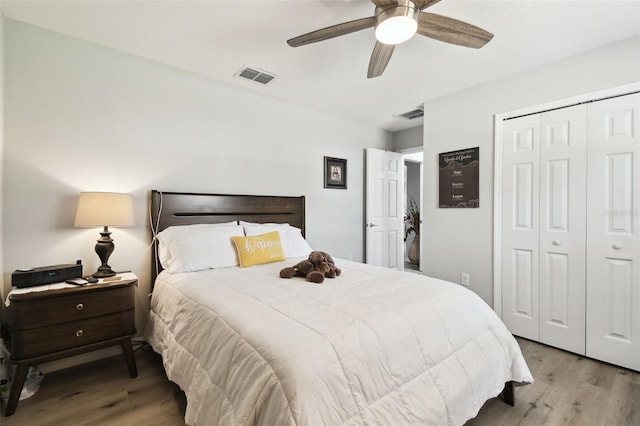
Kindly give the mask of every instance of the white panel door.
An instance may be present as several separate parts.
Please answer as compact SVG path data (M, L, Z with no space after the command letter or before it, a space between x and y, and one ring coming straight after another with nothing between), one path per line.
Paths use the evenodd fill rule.
M586 180L587 108L581 105L548 112L540 115L540 225L539 321L539 342L585 355L585 308Z
M539 133L540 121L539 114L505 121L503 125L502 151L503 155L502 170L503 181L502 216L502 319L512 334L538 341L539 331L538 300L539 272L539 153L540 137Z
M403 208L404 176L404 162L402 154L374 149L366 149L366 210L365 214L366 262L365 263L404 270L404 212Z
M587 356L640 371L640 135L640 95L634 94L593 103L589 107L589 136L588 154L589 168L587 205Z

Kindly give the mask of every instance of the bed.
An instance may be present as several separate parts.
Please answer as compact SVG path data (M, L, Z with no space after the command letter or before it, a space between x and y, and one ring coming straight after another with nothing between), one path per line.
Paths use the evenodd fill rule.
M155 246L152 274L155 278L146 337L153 349L161 355L167 376L185 392L187 403L185 422L190 425L461 425L475 416L487 399L500 396L513 405L513 384L530 384L533 380L516 341L488 305L465 287L417 274L335 259L343 274L315 285L300 278L280 279L279 271L304 259L305 197L281 197L152 192L152 226L157 233L185 232L200 244L182 241L189 253L175 269L177 255L164 252L175 243L167 237ZM226 238L229 232L242 232L253 237L233 236L236 242L244 238L262 238L269 229L278 229L286 258L245 267L207 264L225 258L222 252L210 260L194 261L204 253L218 248L203 250L210 241L207 232L216 232Z

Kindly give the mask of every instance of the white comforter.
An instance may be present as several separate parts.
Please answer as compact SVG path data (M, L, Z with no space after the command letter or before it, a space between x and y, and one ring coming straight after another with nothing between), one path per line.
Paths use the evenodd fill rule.
M146 337L154 349L161 354L168 377L183 389L187 397L186 423L192 425L229 425L242 424L277 425L460 425L475 416L486 400L499 394L507 381L532 382L532 377L515 340L495 314L477 295L458 285L416 274L397 271L336 259L343 275L320 284L307 283L301 277L288 280L277 277L280 268L295 264L300 258L242 269L237 267L171 275L164 272L156 280Z

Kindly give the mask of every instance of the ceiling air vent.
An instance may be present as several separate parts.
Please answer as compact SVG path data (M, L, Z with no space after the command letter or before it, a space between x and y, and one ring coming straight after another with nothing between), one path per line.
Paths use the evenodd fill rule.
M273 74L256 68L252 68L245 66L236 72L235 76L243 78L265 85L271 82L271 81L277 76Z
M404 118L411 120L425 116L424 115L424 107L421 105L410 111L404 113L398 114L396 116Z

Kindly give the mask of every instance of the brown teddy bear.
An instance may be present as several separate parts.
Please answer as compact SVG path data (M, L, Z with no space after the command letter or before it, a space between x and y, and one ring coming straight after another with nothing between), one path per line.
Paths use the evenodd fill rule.
M334 278L341 274L341 270L335 266L335 263L329 254L321 251L314 251L310 253L308 258L291 267L284 268L280 272L280 278L291 278L295 276L305 277L308 281L316 283L322 283L325 277L328 278Z

